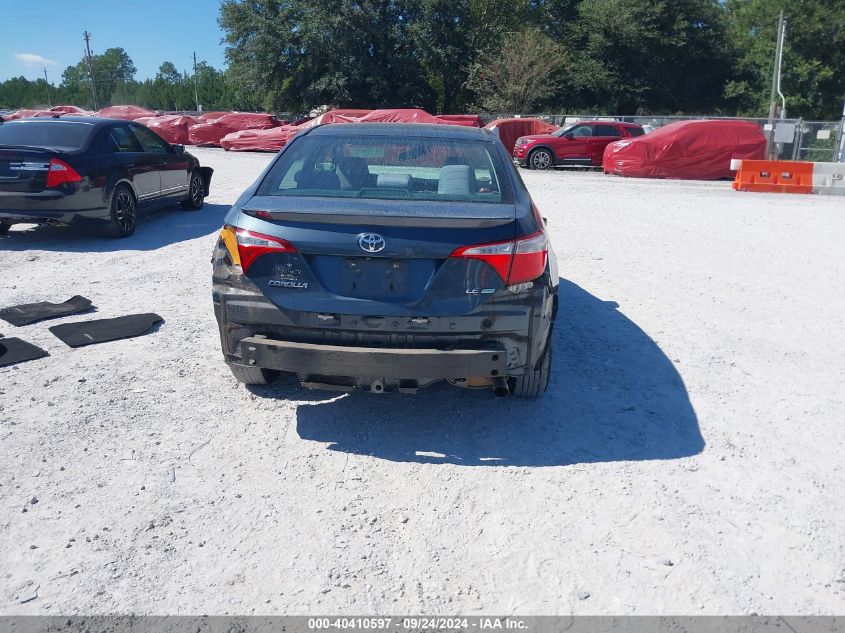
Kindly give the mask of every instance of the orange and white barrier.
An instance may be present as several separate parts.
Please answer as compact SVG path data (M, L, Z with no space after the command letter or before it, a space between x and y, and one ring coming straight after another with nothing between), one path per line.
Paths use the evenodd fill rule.
M732 186L736 191L751 191L764 192L845 195L845 163L821 163L789 161L743 160L734 158L731 162L731 170L736 171L736 176Z

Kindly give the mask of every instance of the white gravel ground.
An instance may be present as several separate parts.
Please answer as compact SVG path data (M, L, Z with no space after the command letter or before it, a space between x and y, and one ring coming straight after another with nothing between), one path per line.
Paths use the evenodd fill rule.
M0 332L35 342L51 357L0 370L0 613L5 614L138 613L149 614L408 613L845 614L845 380L845 200L832 197L735 193L727 183L628 180L579 171L521 172L544 215L561 262L561 309L554 340L556 365L550 391L539 402L500 401L487 394L436 387L414 396L335 395L301 390L292 380L250 391L235 382L222 362L210 294L210 253L225 210L271 157L200 149L192 151L216 170L210 202L202 212L164 211L146 220L133 237L120 242L68 229L16 227L0 241L0 306L83 295L94 301L99 318L155 310L166 320L157 332L139 338L73 350L51 336L48 321L18 329L0 322Z

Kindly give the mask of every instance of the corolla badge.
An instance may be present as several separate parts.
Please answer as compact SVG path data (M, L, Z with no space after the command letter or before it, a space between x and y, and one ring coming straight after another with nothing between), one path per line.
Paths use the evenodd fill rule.
M381 235L374 233L363 233L358 236L358 246L364 251L368 253L378 253L385 249L386 245L386 241Z

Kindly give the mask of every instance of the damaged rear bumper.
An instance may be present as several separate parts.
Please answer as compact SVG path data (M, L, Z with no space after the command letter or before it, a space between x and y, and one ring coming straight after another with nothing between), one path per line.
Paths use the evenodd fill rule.
M462 378L469 376L497 378L506 374L507 354L502 350L481 350L393 349L316 344L272 339L261 336L253 336L241 340L242 362L247 365L296 373L305 378L315 376L363 376L385 379L433 380Z

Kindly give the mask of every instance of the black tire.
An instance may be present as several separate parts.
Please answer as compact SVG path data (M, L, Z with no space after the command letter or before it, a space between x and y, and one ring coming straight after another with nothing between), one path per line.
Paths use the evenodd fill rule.
M549 344L538 369L533 370L524 375L509 378L508 385L511 393L514 397L521 398L535 398L543 394L546 390L548 386L551 372L552 362L552 351L551 340Z
M256 367L233 364L228 364L229 368L234 376L239 382L250 385L265 385L273 382L279 375L278 371Z
M0 235L4 235L9 232L12 224L4 221L0 221Z
M189 185L188 197L180 203L181 208L185 210L198 210L203 207L205 194L205 187L202 175L199 170L194 170L191 174Z
M109 223L105 229L105 233L111 237L120 238L124 238L131 235L135 232L137 221L137 202L132 191L124 185L120 185L115 188L112 198Z
M548 169L554 166L554 161L551 153L549 150L542 148L538 148L531 152L528 157L527 163L530 168L541 170Z

